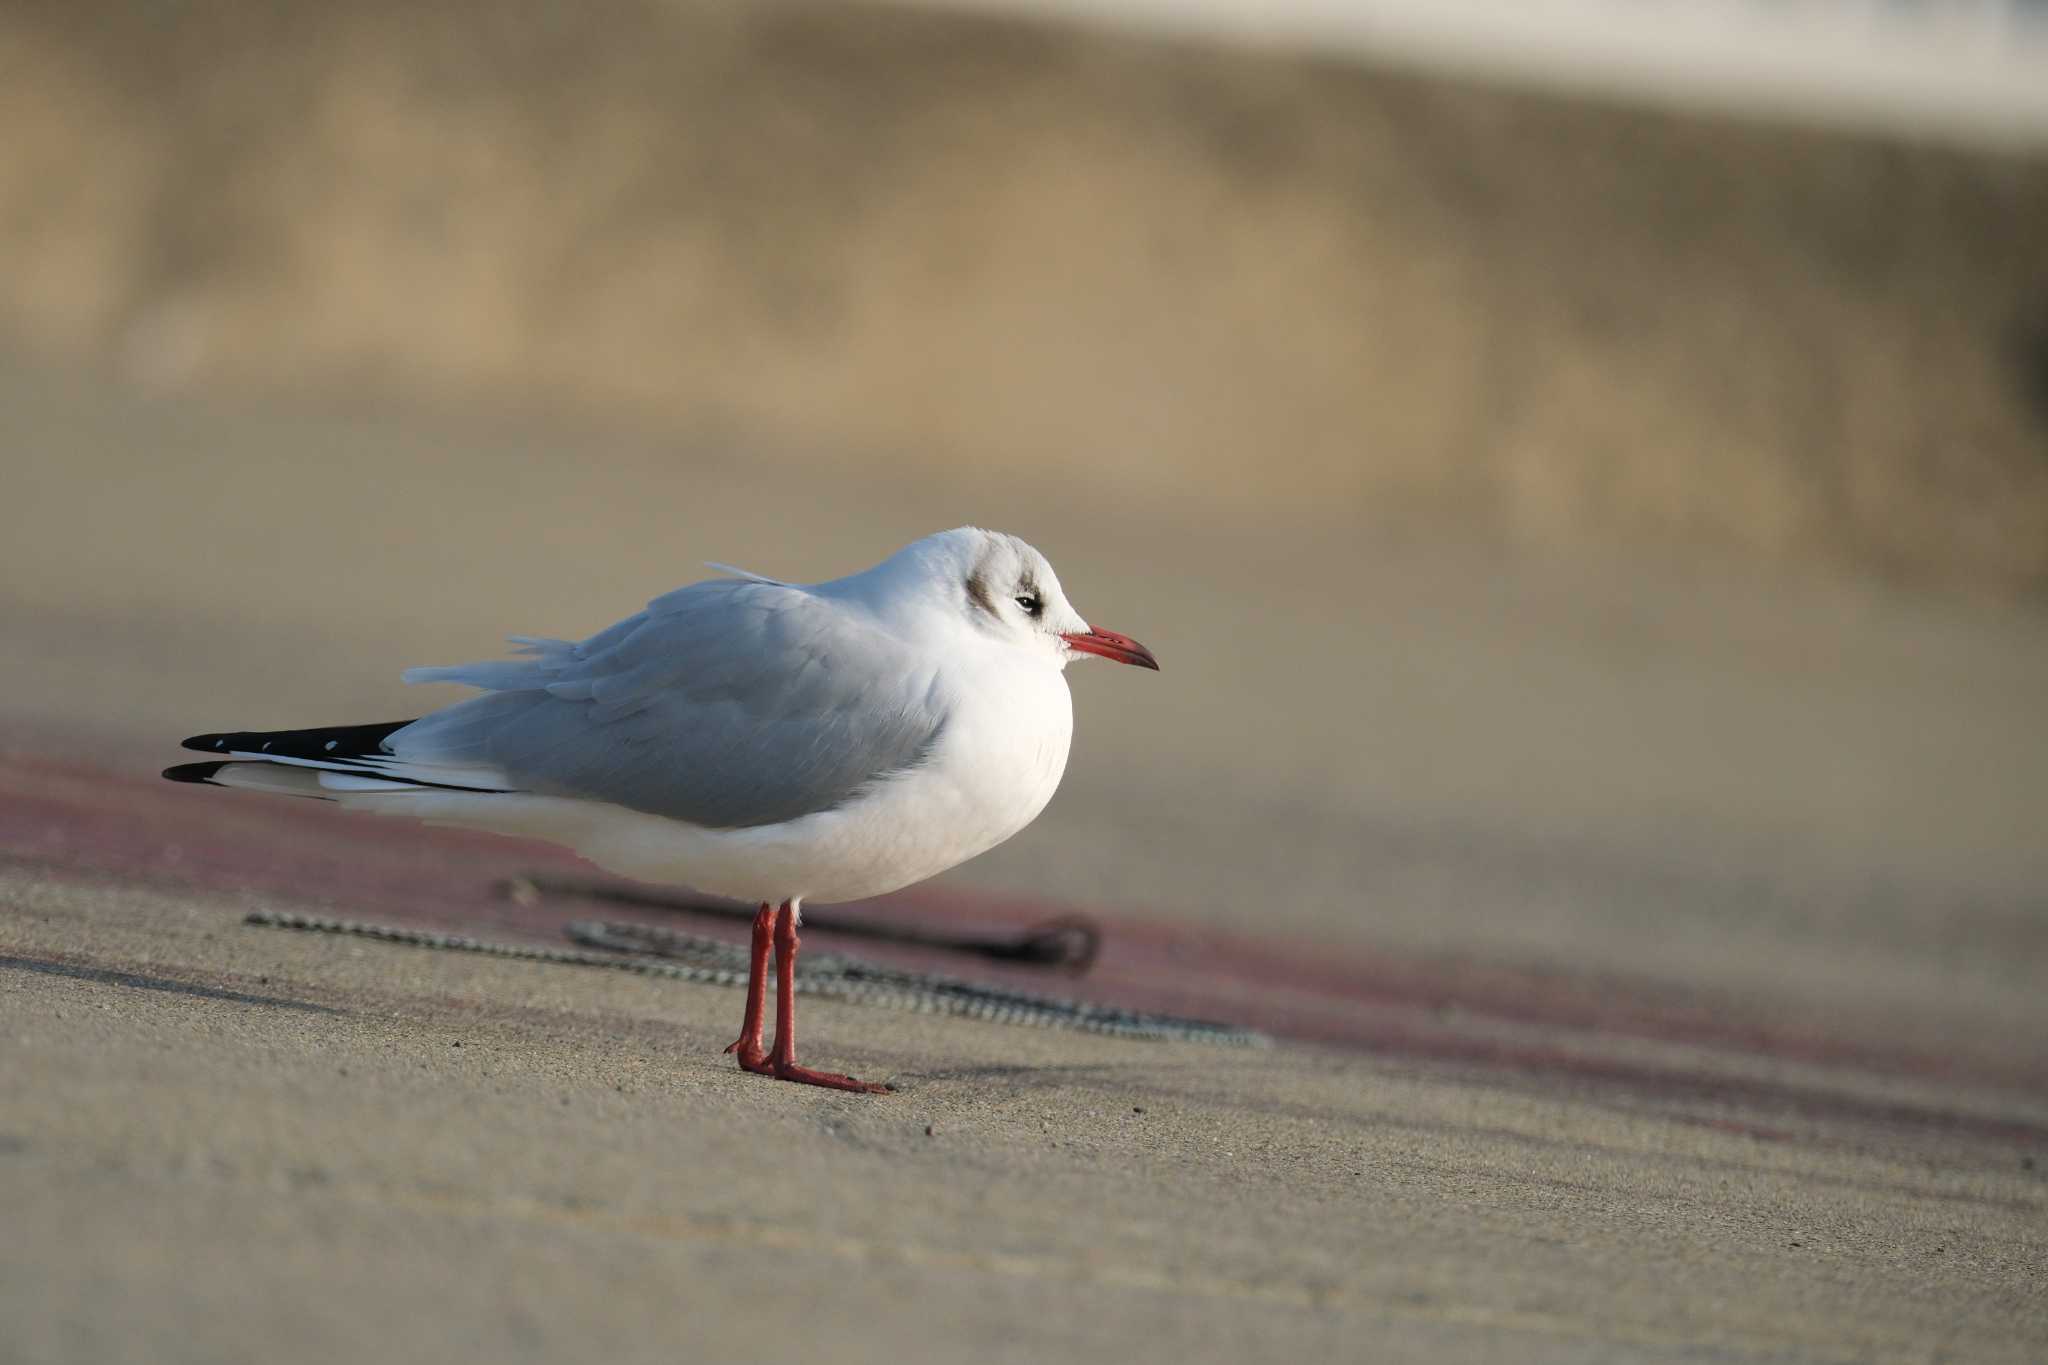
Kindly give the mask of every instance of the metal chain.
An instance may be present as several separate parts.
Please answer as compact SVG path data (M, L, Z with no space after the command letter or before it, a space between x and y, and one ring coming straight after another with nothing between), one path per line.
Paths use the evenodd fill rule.
M1269 1045L1270 1039L1256 1031L1213 1022L1060 999L933 974L894 969L835 954L818 953L801 957L795 980L797 993L918 1013L951 1015L1029 1027L1061 1028L1119 1037L1240 1047ZM571 940L591 947L578 949L494 942L461 935L288 912L258 910L244 916L250 925L349 935L402 945L569 965L596 967L706 984L745 987L748 977L746 949L722 941L656 927L592 920L574 921L565 928Z

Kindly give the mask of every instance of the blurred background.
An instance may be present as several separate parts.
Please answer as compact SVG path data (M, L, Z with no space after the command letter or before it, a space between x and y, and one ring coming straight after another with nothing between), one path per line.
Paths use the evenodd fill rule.
M1159 677L1076 671L1078 741L1065 792L1036 828L953 878L1255 933L1665 980L1970 1048L2037 1024L2048 918L2048 14L2038 2L1090 0L909 6L625 0L516 5L13 2L0 7L0 735L14 752L153 773L188 732L395 718L454 696L398 686L401 666L493 656L505 632L590 633L717 560L800 580L852 572L925 532L973 520L1018 532L1048 551L1081 609L1157 649Z

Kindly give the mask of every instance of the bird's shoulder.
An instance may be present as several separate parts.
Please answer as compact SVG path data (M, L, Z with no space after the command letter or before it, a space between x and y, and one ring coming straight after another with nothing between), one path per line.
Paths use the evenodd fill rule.
M696 701L733 700L759 712L827 705L850 694L865 695L882 685L914 683L935 661L863 606L823 597L803 586L762 581L726 579L693 584L655 598L642 611L579 644L561 669L561 682L573 685L549 689L566 700L577 694L576 681L588 681L592 698L663 691Z

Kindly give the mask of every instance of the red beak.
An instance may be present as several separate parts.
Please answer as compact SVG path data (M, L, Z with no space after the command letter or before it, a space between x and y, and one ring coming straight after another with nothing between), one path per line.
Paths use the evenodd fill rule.
M1139 666L1157 671L1159 664L1149 649L1129 637L1116 632L1091 626L1086 633L1063 634L1061 638L1077 651L1098 655L1117 662Z

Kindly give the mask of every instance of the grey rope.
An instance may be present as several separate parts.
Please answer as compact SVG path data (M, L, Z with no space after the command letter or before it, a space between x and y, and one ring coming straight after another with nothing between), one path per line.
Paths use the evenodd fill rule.
M1008 936L954 933L813 909L804 916L807 926L876 940L945 949L1028 966L1058 968L1078 975L1086 972L1099 952L1101 932L1089 917L1073 914L1059 915ZM561 879L530 874L497 883L498 894L522 904L532 904L544 895L563 895L666 911L678 911L750 922L756 912L752 905L604 882Z
M1029 1027L1063 1028L1118 1037L1242 1047L1269 1045L1266 1035L1236 1026L1049 997L944 976L885 967L836 954L802 955L795 979L797 993L918 1013L951 1015ZM249 911L245 924L348 935L408 946L476 953L512 959L604 968L705 984L744 987L748 979L747 949L720 941L663 928L593 920L573 921L565 928L568 937L586 948L561 948L487 941L462 935L288 912Z

